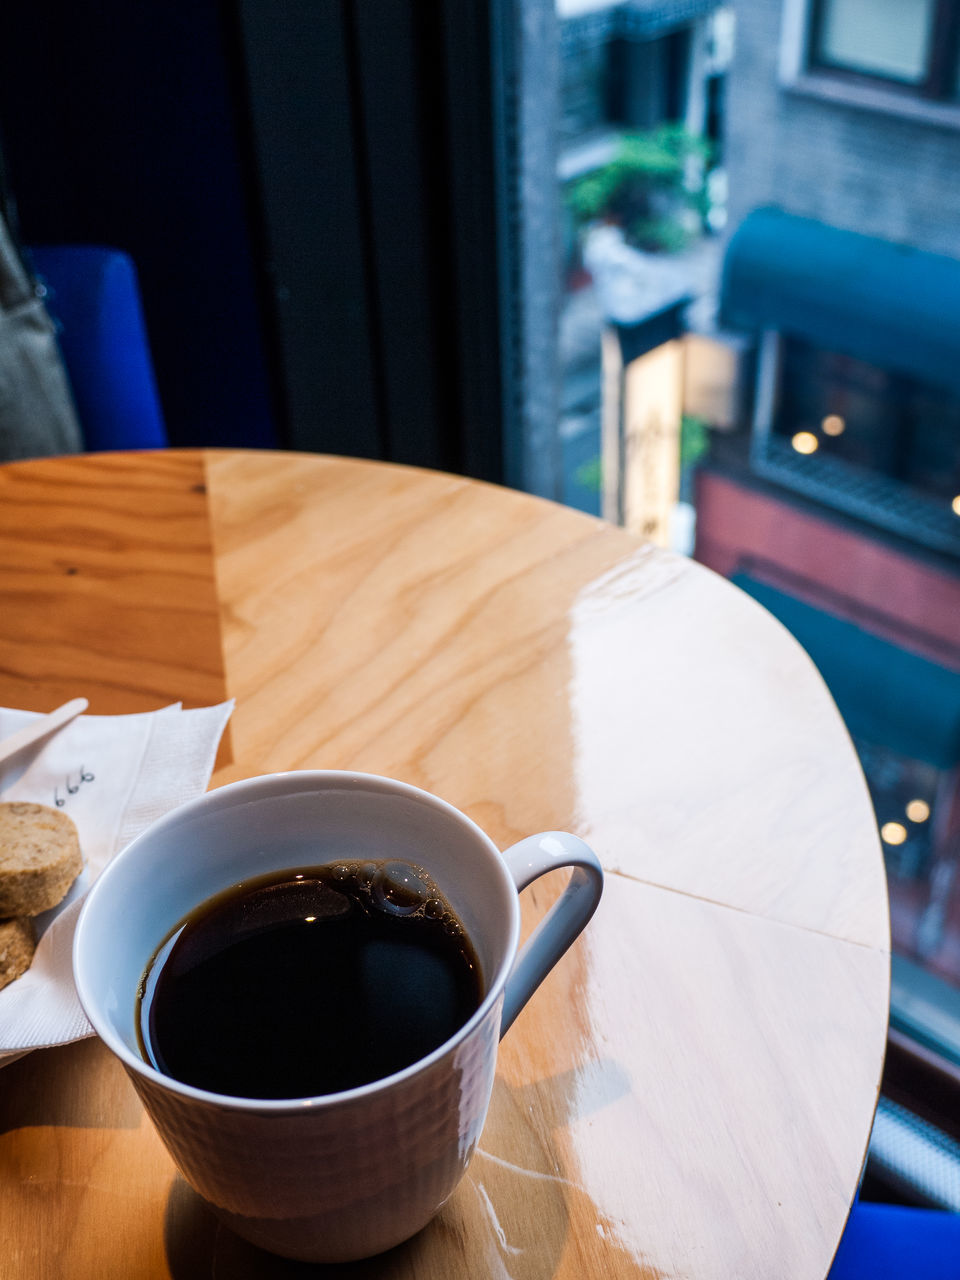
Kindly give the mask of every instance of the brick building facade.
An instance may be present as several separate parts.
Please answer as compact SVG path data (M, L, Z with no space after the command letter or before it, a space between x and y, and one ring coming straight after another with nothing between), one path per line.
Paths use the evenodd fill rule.
M790 28L808 15L810 5L773 0L735 0L736 36L734 56L727 82L725 148L730 179L729 206L731 231L754 208L770 205L838 227L960 258L960 108L939 107L894 95L843 95L827 81L804 75L797 62L804 36Z

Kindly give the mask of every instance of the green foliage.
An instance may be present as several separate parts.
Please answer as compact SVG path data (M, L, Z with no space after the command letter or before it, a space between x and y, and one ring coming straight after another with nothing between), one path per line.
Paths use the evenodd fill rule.
M685 223L675 218L665 217L635 220L626 239L639 247L651 252L674 253L684 249L689 243L692 237L691 228Z
M683 496L684 484L689 485L689 474L694 466L706 456L710 448L710 430L708 421L700 417L684 415L681 420L681 426L679 444L681 473L687 473L688 480L681 479L681 496ZM602 492L603 476L602 458L598 455L582 463L574 471L574 481L584 490L598 494Z
M586 490L599 493L602 488L602 460L599 455L580 464L575 470L574 477L577 484Z
M680 462L682 470L693 466L708 453L710 447L709 426L707 420L699 417L684 415L681 421L680 448Z
M678 124L665 124L650 132L634 132L623 135L615 157L604 166L568 184L564 197L578 230L601 218L619 223L628 242L648 251L674 251L683 247L691 237L689 212L701 215L706 211L705 171L710 154L709 143Z

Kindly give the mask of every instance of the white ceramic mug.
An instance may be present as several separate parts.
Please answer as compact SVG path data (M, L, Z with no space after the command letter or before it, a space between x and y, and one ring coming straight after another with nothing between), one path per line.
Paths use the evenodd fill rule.
M531 836L502 853L473 821L442 800L404 783L365 774L319 770L265 776L216 789L163 817L117 856L92 886L77 924L73 968L80 1000L96 1032L122 1062L161 1137L186 1180L238 1234L275 1253L310 1261L344 1261L374 1254L405 1240L425 1225L457 1187L479 1138L492 1090L498 1041L542 979L586 924L601 898L603 872L593 852L574 835L552 832ZM344 859L375 857L408 860L426 867L462 921L480 959L486 993L477 1011L449 1040L420 1061L386 1078L341 1093L296 1100L256 1100L216 1095L160 1074L141 1057L136 1032L138 986L158 946L193 909L219 892L252 876ZM574 871L563 893L519 953L519 891L546 870L571 865Z

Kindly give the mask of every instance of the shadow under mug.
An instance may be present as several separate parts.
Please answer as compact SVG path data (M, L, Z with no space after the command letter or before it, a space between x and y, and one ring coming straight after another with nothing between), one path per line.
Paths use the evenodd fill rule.
M216 789L163 817L116 856L91 888L79 918L74 941L74 974L80 1001L97 1034L124 1065L151 1119L184 1177L223 1221L248 1240L274 1253L307 1261L336 1263L376 1254L410 1237L434 1216L462 1178L481 1133L492 1091L498 1041L540 982L591 918L600 898L604 876L595 854L576 836L554 831L528 837L502 853L473 821L443 800L402 782L353 772L311 771L263 776ZM248 877L343 859L403 859L426 867L460 917L480 960L486 994L476 1012L449 1040L418 1062L386 1078L340 1093L292 1101L226 1097L184 1084L157 1071L141 1057L136 1032L138 986L158 946L190 912L207 899ZM563 893L519 952L519 891L543 873L564 865L574 869Z

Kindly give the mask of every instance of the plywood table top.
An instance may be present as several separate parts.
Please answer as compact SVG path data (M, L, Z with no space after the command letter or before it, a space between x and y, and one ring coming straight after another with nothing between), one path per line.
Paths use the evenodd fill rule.
M342 1272L376 1280L582 1280L586 1277L698 1280L822 1280L830 1266L862 1168L881 1076L889 991L889 932L885 879L871 805L852 747L818 674L788 634L753 601L697 564L650 547L600 521L527 496L442 474L291 452L172 451L57 459L0 466L0 704L44 711L81 693L97 714L237 700L212 785L263 772L319 766L385 773L431 790L469 813L502 846L540 829L571 829L593 845L608 872L604 901L589 928L539 990L504 1040L487 1128L464 1182L437 1219L408 1245ZM334 1273L265 1256L220 1227L176 1173L119 1067L94 1039L26 1056L0 1072L0 1253L19 1280L265 1278ZM523 896L526 929L543 913L559 886L544 880Z

